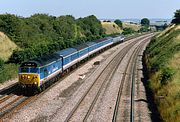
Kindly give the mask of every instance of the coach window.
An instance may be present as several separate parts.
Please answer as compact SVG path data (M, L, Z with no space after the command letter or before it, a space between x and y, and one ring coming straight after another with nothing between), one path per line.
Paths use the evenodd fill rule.
M46 67L44 70L44 75L45 77L48 76L48 71Z
M21 68L21 72L24 73L28 73L29 72L29 68Z

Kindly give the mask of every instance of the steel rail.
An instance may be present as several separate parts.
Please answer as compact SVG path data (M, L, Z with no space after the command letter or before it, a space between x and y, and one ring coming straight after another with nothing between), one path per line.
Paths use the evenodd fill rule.
M38 95L32 96L27 98L22 102L16 106L9 112L8 112L0 118L0 122L1 122L7 118L13 115L14 112L20 109L24 106L31 102L31 101L36 99L46 92L58 83L67 77L68 76L64 76L63 78L59 80L49 87L45 89L46 90L42 92ZM9 95L6 97L3 96L1 97L0 98L3 98L0 100L0 104L4 102L13 96L14 96L14 95L10 93L12 92L16 89L12 90L14 89L11 90L6 93L11 94ZM5 105L5 106L1 108L1 111L7 107L11 105L14 103L15 102L19 100L19 99L24 97L20 96L11 102L7 105ZM17 83L10 85L14 88L16 84ZM71 71L70 75L71 74L77 70L77 69L72 72L73 71ZM1 90L0 90L1 92L5 92ZM138 37L141 38L145 38L143 37ZM9 88L8 86L7 88ZM5 90L6 92L6 89ZM12 103L12 104L10 104L11 103Z
M141 47L141 46L148 38L146 39L139 44L135 49L136 51L135 50L128 61L128 65L127 65L122 79L120 85L118 92L118 93L115 106L114 112L112 120L112 122L116 122L117 121L117 117L119 105L121 96L122 96L122 92L124 84L126 77L126 73L128 69L128 68L130 65L130 63L134 56ZM134 113L133 111L132 114ZM150 38L152 37L148 37Z
M34 99L37 97L35 96L33 96L29 98L24 99L26 100L24 101L20 104L12 109L11 111L6 113L1 119L0 117L0 122L4 122L2 121L14 114L14 112L19 110L20 109L24 106L26 105Z
M88 118L90 114L93 109L94 106L96 102L97 101L102 89L106 82L110 82L112 80L112 76L113 77L115 72L117 71L118 67L121 63L123 59L127 53L123 53L121 57L120 58L119 62L117 63L116 64L113 69L108 77L109 80L105 80L105 82L103 82L103 83L98 91L98 92L95 97L92 103L91 104L91 105L88 110L88 111L85 116L83 120L84 122L87 121ZM125 52L126 52L130 49L126 49ZM118 54L117 58L119 56Z
M103 73L107 68L113 61L113 60L119 56L120 55L117 55L121 53L122 56L122 53L124 50L130 50L126 48L128 47L127 46L125 47L111 60L99 75L95 80L93 83L88 89L85 93L80 99L78 102L68 115L65 120L65 122L68 122L74 114L76 110L77 110L79 106L85 98L88 93L92 88L98 79ZM129 46L131 47L132 44L132 46L141 39L144 38L146 38L146 35L145 37L141 37L141 38L136 40L136 41L133 42L128 45ZM88 113L86 114L87 118L86 116L84 120L87 120L88 115L89 117L90 112L92 109L94 105L92 104L90 107L90 109ZM95 103L97 99L97 97L94 97L96 98L92 101ZM99 93L100 92L96 93L99 94Z
M2 98L0 101L0 104L11 98L11 97L15 95L13 94L11 94L7 96Z

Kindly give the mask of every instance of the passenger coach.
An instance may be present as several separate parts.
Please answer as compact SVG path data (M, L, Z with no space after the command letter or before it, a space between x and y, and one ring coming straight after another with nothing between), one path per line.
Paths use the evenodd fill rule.
M66 71L67 72L69 68L84 60L90 56L106 48L118 43L123 42L124 38L122 35L120 36L103 38L101 39L89 42L79 45L77 45L71 48L67 48L63 50L58 51L52 54L47 55L22 63L19 69L19 84L21 88L24 88L37 89L40 91L45 88L46 84L51 83L59 79L62 74Z

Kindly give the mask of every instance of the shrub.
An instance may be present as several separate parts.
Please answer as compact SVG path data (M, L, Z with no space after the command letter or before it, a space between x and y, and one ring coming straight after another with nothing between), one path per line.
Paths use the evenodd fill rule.
M141 25L145 26L149 26L150 24L150 20L148 18L145 18L141 19Z
M13 78L17 77L18 73L18 65L14 64L4 64L4 68L1 70L0 71L0 83L2 83Z
M126 35L129 34L135 33L135 31L131 28L124 28L122 34Z
M117 20L114 21L114 23L116 23L121 29L122 27L122 21L121 21L117 19Z
M151 30L146 26L144 26L140 28L139 32L147 32Z
M4 62L1 58L0 60L0 70L3 69L4 65Z
M174 20L173 18L172 23L176 24L180 24L180 8L179 10L175 10L177 11L173 14L176 14L174 16Z
M162 71L160 81L162 85L166 85L168 82L169 81L170 81L174 73L174 71L172 69L168 68L164 68Z

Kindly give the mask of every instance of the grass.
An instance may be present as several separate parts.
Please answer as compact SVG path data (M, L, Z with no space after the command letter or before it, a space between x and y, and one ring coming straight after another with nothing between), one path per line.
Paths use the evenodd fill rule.
M101 22L102 26L106 31L105 33L107 34L120 33L122 32L122 30L118 25L113 22Z
M155 97L156 102L161 116L163 120L168 122L172 121L175 122L179 122L180 118L180 35L180 25L177 26L173 25L172 26L168 28L153 39L148 46L145 54L147 66L150 73L149 75L150 87L153 90ZM160 99L160 95L162 99Z
M138 31L141 27L141 25L136 24L124 23L123 24L123 28L132 28L133 30Z
M10 56L11 56L14 49L18 48L18 46L7 37L4 33L0 32L0 59L1 59L6 62L6 60L7 62ZM0 67L0 83L2 83L6 81L17 77L18 71L18 65L16 64L11 64L5 63L2 67L1 69Z
M5 81L16 78L18 74L18 65L14 64L4 64L4 65L3 69L0 69L0 83L3 83Z
M123 30L116 24L113 22L101 22L102 26L106 31L106 34L121 33L122 33ZM123 28L130 28L136 31L138 31L141 27L142 26L137 24L123 23Z
M13 51L13 50L17 48L17 45L8 38L4 33L0 32L0 58L6 61L8 60L11 55Z

